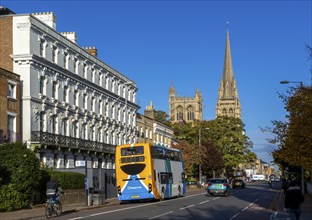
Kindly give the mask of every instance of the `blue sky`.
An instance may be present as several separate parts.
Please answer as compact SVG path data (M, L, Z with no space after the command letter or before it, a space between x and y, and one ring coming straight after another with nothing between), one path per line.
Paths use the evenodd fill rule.
M65 1L39 0L35 1L19 0L1 0L0 4L18 13L29 13L53 11L56 16L56 27L58 32L75 31L78 37L78 45L83 46L95 46L98 50L98 57L108 64L136 82L139 90L137 94L137 102L142 108L138 111L142 113L151 100L156 110L161 110L168 113L168 93L171 82L180 96L193 97L197 88L202 92L204 101L204 120L215 119L215 110L220 80L222 75L224 58L226 30L226 24L229 20L229 28L234 75L237 82L242 111L242 119L246 126L246 133L254 143L253 151L264 161L269 162L273 159L269 154L276 147L268 144L267 139L271 135L267 133L262 133L260 129L272 125L271 120L284 120L285 114L282 101L278 96L277 92L285 92L289 85L278 84L282 80L301 81L305 84L311 84L311 75L310 71L311 63L305 48L306 44L312 45L312 1L203 1L156 1L131 1L123 1L87 0L81 1L69 0Z

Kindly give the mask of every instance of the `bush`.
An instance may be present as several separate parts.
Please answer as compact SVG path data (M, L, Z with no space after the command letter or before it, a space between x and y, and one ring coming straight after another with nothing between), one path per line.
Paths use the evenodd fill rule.
M7 144L0 145L0 162L1 166L0 181L0 211L9 211L23 208L29 206L31 203L33 191L37 189L39 185L40 173L40 163L34 152L28 149L25 144L19 143L9 143Z
M59 184L63 190L68 189L84 189L85 185L84 184L85 179L85 175L80 173L72 172L62 172L53 170L49 170L51 171L48 171L49 176L53 176L55 179Z
M0 194L0 212L5 211L12 211L28 206L28 203L26 199L25 200L25 195L20 192L16 190L16 188L14 184L9 184L1 187Z

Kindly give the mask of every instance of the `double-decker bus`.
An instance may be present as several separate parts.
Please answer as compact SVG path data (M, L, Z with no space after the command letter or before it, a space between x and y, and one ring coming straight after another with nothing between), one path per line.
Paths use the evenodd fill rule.
M116 148L116 183L118 198L119 201L125 201L151 199L162 200L173 197L183 196L186 192L186 184L184 170L184 163L182 153L180 150L163 146L146 143L138 143L134 144L129 144L118 146Z

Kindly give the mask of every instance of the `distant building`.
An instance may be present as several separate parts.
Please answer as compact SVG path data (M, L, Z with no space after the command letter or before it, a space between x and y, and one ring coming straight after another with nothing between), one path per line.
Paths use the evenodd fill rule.
M137 113L137 125L138 137L137 142L146 143L156 144L171 147L173 143L173 134L174 136L173 130L169 127L155 120L155 110L151 102L149 106L148 105L144 111L144 115Z
M238 118L241 118L241 110L237 87L236 82L234 78L234 74L232 64L232 60L230 46L229 32L227 29L226 38L226 43L224 63L224 68L222 78L220 84L218 95L218 99L216 107L216 116L226 116Z
M202 93L197 90L199 89L196 89L194 97L181 97L175 94L175 89L172 84L169 90L169 113L170 119L172 123L177 123L183 121L187 123L190 122L194 122L195 120L202 121L203 113L203 102Z
M137 138L136 123L136 113L139 107L136 103L136 84L127 77L105 63L97 57L97 51L95 47L82 47L77 44L77 37L75 32L67 32L57 33L56 28L56 18L52 12L29 14L14 14L7 10L0 15L0 67L8 71L18 74L22 83L22 140L27 143L28 147L35 151L43 164L49 167L60 169L74 168L82 161L86 161L88 168L114 168L114 157L116 145L127 143L135 143ZM20 116L15 110L9 110L10 115ZM19 85L19 79L15 79L7 82ZM20 125L16 124L16 131Z
M237 168L236 169L241 171L245 171L247 177L251 177L254 175L264 175L267 177L272 174L274 173L274 167L269 165L268 163L263 161L264 160L256 159L254 161L247 163L245 163L239 164Z
M20 107L21 109L20 100L21 102L20 95L20 76L2 68L0 68L0 144L4 143L8 143L17 141L21 141L21 116Z

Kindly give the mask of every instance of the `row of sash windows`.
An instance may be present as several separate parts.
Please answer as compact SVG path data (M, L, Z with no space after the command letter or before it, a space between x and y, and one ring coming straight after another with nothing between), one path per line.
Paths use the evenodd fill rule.
M102 80L101 73L97 73L97 71L92 66L90 76L90 81L99 85L102 86L107 89L111 89L111 91L118 94L119 95L123 96L125 93L125 91L120 89L121 85L116 86L114 82L110 84L110 79L107 77ZM46 49L47 43L45 39L40 39L39 42L39 55L45 58L46 58ZM52 62L56 64L58 64L58 56L60 48L56 45L52 45ZM63 68L65 69L69 69L69 63L70 57L68 51L64 49L64 51L62 55L63 57ZM76 56L73 61L73 69L75 74L79 74L79 63L80 61ZM82 70L82 76L87 79L88 70L88 66L85 62L81 65L83 65ZM99 76L96 79L95 75Z
M117 141L115 134L108 135L110 134L102 130L98 130L93 126L88 126L84 124L81 124L79 129L79 123L75 123L69 124L69 120L67 119L59 120L61 121L61 125L59 127L59 121L57 117L53 116L48 120L48 123L46 120L46 115L45 113L41 113L40 118L40 131L45 132L47 132L55 134L60 134L60 135L83 139L93 141L109 143L114 144L123 144L122 140L120 137Z

